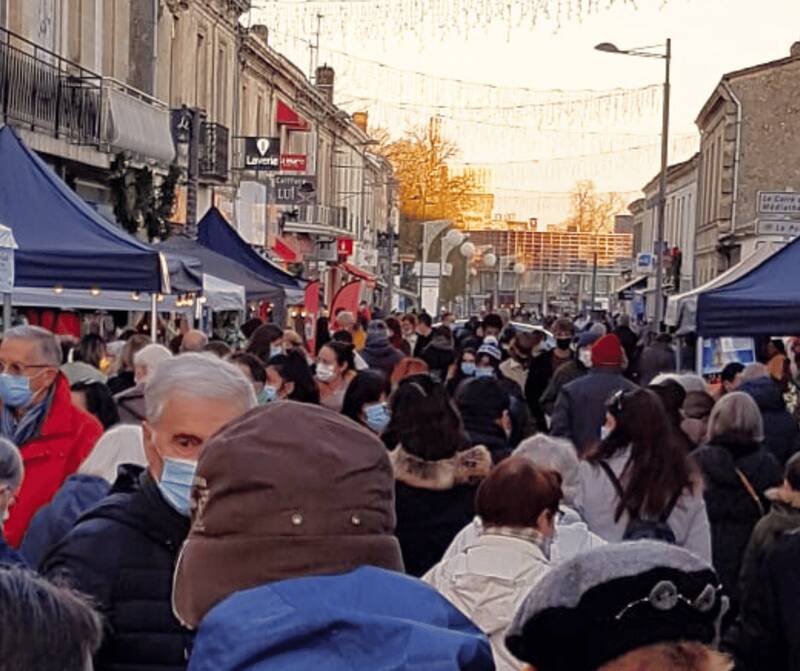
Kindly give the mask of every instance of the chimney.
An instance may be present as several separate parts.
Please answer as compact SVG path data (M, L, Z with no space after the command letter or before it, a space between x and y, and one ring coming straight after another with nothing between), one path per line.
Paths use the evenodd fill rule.
M263 24L256 24L251 27L250 32L259 39L266 45L270 44L268 41L268 37L269 31L267 26Z
M333 68L324 64L316 69L316 87L325 97L333 105L334 93L334 83L335 73Z
M800 59L800 41L796 41L792 46L790 50L790 55L792 58L796 58Z
M366 134L368 131L368 112L364 111L352 113L352 117L354 124Z

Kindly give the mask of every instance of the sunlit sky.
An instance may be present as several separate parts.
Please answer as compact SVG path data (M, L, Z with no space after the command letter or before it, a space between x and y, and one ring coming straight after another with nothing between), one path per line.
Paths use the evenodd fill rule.
M585 89L638 88L663 81L663 61L617 56L593 51L595 43L609 41L623 48L663 43L668 36L673 40L672 135L680 141L673 145L674 160L686 159L694 150L694 119L724 72L787 56L792 43L800 39L800 0L642 0L613 6L581 20L564 18L559 27L543 19L533 28L528 21L516 21L516 28L503 19L467 32L443 28L435 38L424 38L419 31L406 30L383 9L414 0L371 0L367 2L306 2L255 0L250 22L263 22L273 29L272 43L308 71L308 45L288 36L311 40L315 14L323 13L320 61L329 63L344 75L337 84L336 98L350 111L363 107L398 137L408 123L421 123L430 112L427 108L397 110L397 101L445 106L444 115L463 118L459 107L462 90L457 84L434 79L430 85L401 71L416 71L439 77L490 83L495 86L575 90L558 96L505 91L501 100L526 103L536 100L585 99ZM546 134L520 128L514 116L515 130L464 122L450 123L451 138L461 145L463 162L491 163L498 210L514 212L518 217L538 216L543 223L553 223L566 212L568 186L580 177L593 179L601 190L616 190L631 198L658 170L659 97L653 95L651 103L611 119L594 112L590 118L548 118ZM360 6L360 24L343 26L336 21L338 8ZM486 0L451 0L451 4L465 8L486 6ZM398 70L375 67L355 59L372 59ZM652 148L629 155L621 149L644 145ZM587 131L603 136L603 145L581 133ZM301 6L308 19L301 25L296 17ZM536 159L535 171L526 169L523 161ZM533 3L512 3L520 11ZM641 137L622 137L623 132L638 133Z

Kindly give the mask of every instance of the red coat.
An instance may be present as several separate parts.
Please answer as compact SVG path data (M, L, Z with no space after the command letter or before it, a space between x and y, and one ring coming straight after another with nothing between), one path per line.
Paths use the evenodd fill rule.
M15 503L10 509L10 516L4 526L5 537L11 546L18 547L33 515L51 500L66 479L75 472L88 455L103 432L102 426L96 418L72 405L69 384L64 374L60 374L56 381L56 386L50 409L41 429L39 436L20 446L25 471L23 483Z

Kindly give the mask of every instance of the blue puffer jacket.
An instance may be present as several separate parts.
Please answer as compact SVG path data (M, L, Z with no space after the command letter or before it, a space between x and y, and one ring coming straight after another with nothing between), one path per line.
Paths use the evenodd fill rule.
M491 671L495 668L489 643L483 634L453 606L429 586L414 578L371 567L363 567L348 574L287 580L236 593L215 607L201 623L189 664L189 671L310 671L434 671Z
M31 567L38 567L47 552L67 535L79 517L102 500L108 494L110 487L108 482L101 477L78 474L68 478L49 504L38 511L31 521L19 550Z

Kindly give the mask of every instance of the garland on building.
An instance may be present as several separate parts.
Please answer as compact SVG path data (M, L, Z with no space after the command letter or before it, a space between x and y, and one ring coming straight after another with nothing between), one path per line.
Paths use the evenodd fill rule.
M111 176L110 183L114 213L118 224L131 234L138 236L145 236L147 240L164 239L170 234L169 219L175 207L177 186L181 173L180 167L175 164L170 165L167 175L161 178L160 183L156 186L154 172L147 166L137 168L129 165L128 160L124 153L118 153L111 165Z

